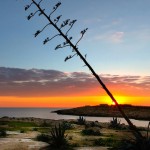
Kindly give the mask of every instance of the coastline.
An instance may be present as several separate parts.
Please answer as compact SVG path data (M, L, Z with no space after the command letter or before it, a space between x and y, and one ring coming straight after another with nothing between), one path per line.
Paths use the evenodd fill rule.
M96 117L122 117L122 116L116 107L113 105L110 106L106 104L100 104L102 105L92 106L86 106L80 107L69 109L64 109L53 111L53 113L55 113L63 115L83 116ZM122 108L128 117L131 119L146 121L149 121L150 119L150 107L148 106L139 106L125 105L121 105Z

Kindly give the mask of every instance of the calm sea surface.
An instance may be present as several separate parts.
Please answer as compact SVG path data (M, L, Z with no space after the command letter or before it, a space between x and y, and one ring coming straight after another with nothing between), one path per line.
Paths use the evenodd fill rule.
M11 117L33 117L37 118L52 119L58 120L61 119L77 119L78 117L79 116L65 115L59 115L55 113L53 113L51 112L57 110L62 109L64 108L62 108L0 108L0 117L6 116ZM85 117L85 119L91 121L108 122L113 119L111 118L113 117ZM142 121L131 119L132 123L137 126L146 127L147 127L148 123L148 121ZM123 123L127 124L125 120L122 118L120 118L121 122L122 123Z

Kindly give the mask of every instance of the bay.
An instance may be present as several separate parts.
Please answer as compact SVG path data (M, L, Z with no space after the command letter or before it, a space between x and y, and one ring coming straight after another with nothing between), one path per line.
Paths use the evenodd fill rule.
M47 119L52 119L56 120L65 119L78 119L79 116L67 115L59 115L56 113L51 113L54 111L61 109L68 109L66 108L0 108L0 117L8 116L9 117L31 117ZM92 117L86 116L85 119L89 121L93 121L106 122L110 122L112 119L112 117ZM132 123L137 126L143 127L147 127L149 122L150 121L147 121L131 119ZM119 118L121 122L122 123L127 124L125 120L123 119L125 118Z

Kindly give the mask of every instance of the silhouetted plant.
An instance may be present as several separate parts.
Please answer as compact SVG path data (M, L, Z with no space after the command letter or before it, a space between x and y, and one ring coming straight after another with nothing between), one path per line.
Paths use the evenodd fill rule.
M117 117L113 117L113 118L110 122L110 123L109 127L112 128L117 129L121 129L121 122L120 124L121 120L120 121Z
M25 133L25 131L26 130L22 129L21 128L20 133Z
M64 41L62 44L58 44L55 49L55 50L66 47L70 47L72 51L72 54L66 57L64 61L67 61L76 56L77 56L83 61L85 65L91 72L95 78L96 78L100 85L105 91L115 104L122 115L129 125L130 128L135 137L141 140L143 140L143 136L142 135L132 123L128 117L124 112L120 106L117 101L109 90L106 86L102 81L98 75L91 66L86 59L88 54L82 55L78 48L78 45L79 43L82 39L86 32L87 32L88 28L83 29L80 33L81 35L79 39L76 43L71 42L72 36L68 36L69 33L73 26L76 21L77 20L72 20L68 19L64 20L59 26L58 23L60 23L60 19L62 15L55 17L54 21L52 18L52 14L61 6L61 2L56 3L52 10L48 16L45 12L45 9L42 9L41 5L40 5L43 0L40 0L39 3L34 0L30 0L32 1L31 4L25 6L25 11L29 9L33 4L35 5L37 9L34 13L30 13L27 18L29 20L35 16L38 12L38 15L42 15L46 18L49 23L41 30L37 30L37 32L33 35L36 37L44 31L44 29L48 27L49 26L53 26L58 32L59 33L55 35L50 38L48 36L43 42L43 44L45 44L53 39L58 36L59 36L63 37ZM67 31L63 31L63 28L67 28Z
M41 135L37 135L36 140L48 143L50 142L50 135L44 134L39 134Z
M85 125L86 121L86 118L85 120L83 116L79 116L79 118L77 120L77 124L81 125Z
M6 137L7 134L5 129L0 129L0 137Z
M150 138L148 133L149 131L150 121L147 128L147 132L145 137L141 140L137 138L133 139L127 139L129 138L123 139L119 142L118 143L118 144L113 146L111 149L112 150L150 150Z
M68 135L65 135L65 130L60 123L57 127L56 124L54 128L52 128L52 129L50 133L51 133L51 137L50 146L54 148L60 149L64 149L68 147L69 147L68 140L67 142L66 136Z

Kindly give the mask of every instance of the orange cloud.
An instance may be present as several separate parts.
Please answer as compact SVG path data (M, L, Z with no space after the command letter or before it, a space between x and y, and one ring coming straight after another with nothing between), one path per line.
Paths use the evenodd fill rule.
M1 107L13 106L13 107L17 106L28 107L32 106L33 107L61 107L59 106L68 107L84 105L93 105L103 103L110 103L106 97L104 101L104 96L107 96L105 92L101 87L93 76L87 73L81 72L73 72L67 73L55 70L49 70L29 69L31 70L7 68L0 67L0 99ZM150 85L150 76L122 76L116 75L102 74L100 76L102 80L107 86L110 90L117 98L119 103L125 103L137 105L150 105L148 102L150 95L149 89ZM126 100L122 101L124 96Z

